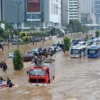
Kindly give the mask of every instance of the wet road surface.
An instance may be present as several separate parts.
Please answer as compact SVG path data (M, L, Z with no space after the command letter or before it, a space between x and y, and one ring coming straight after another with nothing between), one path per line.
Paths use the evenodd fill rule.
M24 68L22 71L18 72L13 72L11 75L9 71L8 70L9 76L15 84L17 84L16 86L10 89L9 88L1 89L0 90L0 100L100 100L100 59L87 59L87 57L76 59L70 58L69 54L65 55L62 53L64 52L60 52L55 55L54 54L55 62L55 67L56 71L55 74L56 75L55 80L52 81L48 86L44 87L40 87L28 86L28 76L25 72L29 69L28 68ZM26 66L30 66L30 63L25 63ZM6 73L5 76L6 77L7 77Z
M11 74L10 78L14 81L13 82L17 84L18 85L10 89L9 88L1 89L0 92L0 100L75 100L74 97L77 100L100 100L100 63L99 59L90 59L90 60L86 58L77 59L73 59L68 56L66 56L61 52L59 53L58 53L54 56L56 60L55 62L56 72L56 76L55 80L52 81L52 83L45 87L38 87L28 86L28 81L27 83L28 77L26 73L27 69L25 69L19 72L14 72L13 77ZM73 98L73 99L69 99L69 98Z

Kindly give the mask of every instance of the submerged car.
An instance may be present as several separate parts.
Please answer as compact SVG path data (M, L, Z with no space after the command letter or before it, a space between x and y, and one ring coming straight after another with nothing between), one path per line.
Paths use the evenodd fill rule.
M14 53L12 52L11 51L8 55L9 58L13 58L14 57Z
M24 61L27 62L31 62L34 57L34 55L32 54L24 54L23 57Z

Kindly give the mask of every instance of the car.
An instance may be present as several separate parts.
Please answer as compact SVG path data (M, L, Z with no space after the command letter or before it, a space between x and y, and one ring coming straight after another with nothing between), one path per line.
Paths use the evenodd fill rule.
M85 43L88 45L92 45L93 43L93 41L91 40L89 40Z
M62 50L58 45L56 48L56 52L58 52Z
M26 53L28 54L35 54L31 51L29 52Z
M14 57L14 53L12 52L11 51L8 55L9 58L13 58Z
M85 45L87 43L85 41L81 41L77 43L80 45Z
M32 61L32 60L34 57L34 55L32 54L24 54L23 57L24 62L28 62Z
M31 52L39 54L39 50L40 49L36 48L31 51Z
M15 42L12 42L12 45L17 45L19 43Z
M60 48L59 44L53 44L52 48L53 46L53 50L55 47L56 51L56 52L61 51L61 46Z

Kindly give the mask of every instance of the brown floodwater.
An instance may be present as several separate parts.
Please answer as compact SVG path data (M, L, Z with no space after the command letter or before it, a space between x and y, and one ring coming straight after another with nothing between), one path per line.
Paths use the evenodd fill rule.
M76 99L77 100L100 100L96 97L98 96L98 98L100 97L99 95L100 91L99 86L100 88L100 63L99 59L88 59L85 57L86 58L75 59L71 58L67 55L68 56L64 55L61 51L54 56L55 60L55 65L56 73L55 71L56 78L47 86L43 87L33 86L29 86L28 83L28 76L26 72L29 69L27 68L23 69L22 71L14 72L11 74L10 75L11 71L8 71L9 75L9 76L16 85L16 86L12 88L8 88L0 89L0 100L75 100L75 99L69 99L70 98L76 98ZM25 65L29 66L30 66L30 63L26 63ZM5 79L7 77L6 73L5 75Z
M29 86L28 83L28 76L26 72L29 68L31 64L32 63L25 63L25 68L22 70L17 72L13 72L12 64L12 60L10 59L7 60L8 65L9 69L6 74L3 73L1 69L0 71L0 75L4 74L4 78L8 77L7 76L11 78L14 84L15 82L16 86L12 88L8 88L0 89L0 100L100 100L100 59L89 59L86 57L80 58L74 59L76 58L70 58L70 55L64 55L63 52L58 52L58 53L54 55L55 61L55 76L56 74L55 80L52 81L50 85L43 87L42 85L41 87L35 86ZM58 42L58 39L57 40Z

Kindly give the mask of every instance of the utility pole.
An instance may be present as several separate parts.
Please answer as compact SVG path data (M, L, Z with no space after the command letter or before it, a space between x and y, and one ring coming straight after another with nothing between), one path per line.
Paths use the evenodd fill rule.
M17 22L18 30L18 36L17 45L17 49L19 49L19 29L20 19L20 15L19 17L20 13L20 6L22 2L23 1L15 1L16 5L17 3L18 11L18 24Z

